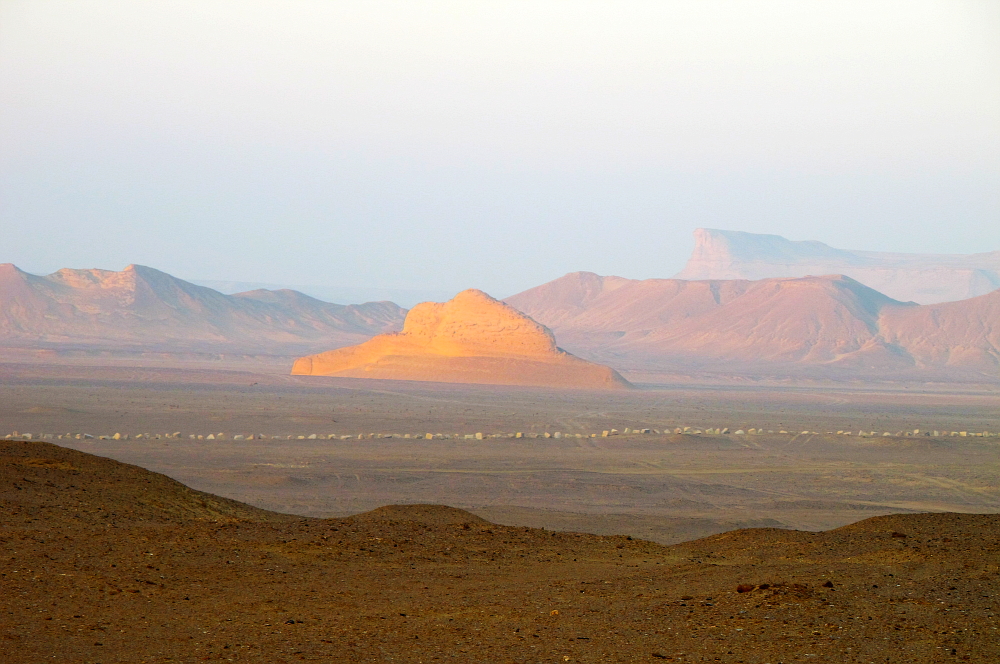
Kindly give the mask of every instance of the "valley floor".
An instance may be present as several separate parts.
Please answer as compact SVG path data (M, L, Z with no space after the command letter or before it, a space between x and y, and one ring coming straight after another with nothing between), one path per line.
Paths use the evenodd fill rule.
M622 393L577 392L293 376L233 361L218 367L0 364L0 436L13 431L53 435L49 440L161 472L194 487L277 511L317 517L346 516L392 503L441 503L461 507L500 523L605 534L626 534L667 544L741 527L762 525L816 530L838 527L873 515L927 511L1000 513L1000 437L950 436L951 431L1000 432L1000 393L992 389L959 390L945 386L663 385ZM131 440L55 439L68 433L97 435L128 434ZM729 427L730 434L663 434L684 426L703 431ZM651 433L599 437L604 430L650 429ZM517 432L527 435L562 434L561 438L507 438ZM429 433L453 436L448 439L416 439ZM265 439L233 439L261 433ZM465 438L481 431L485 440ZM336 440L307 439L314 434ZM878 436L860 438L861 430Z

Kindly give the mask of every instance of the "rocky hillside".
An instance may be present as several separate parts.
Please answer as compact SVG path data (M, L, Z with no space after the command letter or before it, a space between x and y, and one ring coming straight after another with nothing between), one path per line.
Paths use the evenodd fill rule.
M1000 517L993 514L915 514L878 517L826 533L752 528L667 547L624 536L601 536L494 524L463 511L431 505L397 506L350 518L316 519L285 517L186 489L162 476L102 458L41 443L0 441L0 555L4 562L0 600L0 651L10 663L139 661L340 662L660 662L997 662L1000 650L996 635L1000 589Z

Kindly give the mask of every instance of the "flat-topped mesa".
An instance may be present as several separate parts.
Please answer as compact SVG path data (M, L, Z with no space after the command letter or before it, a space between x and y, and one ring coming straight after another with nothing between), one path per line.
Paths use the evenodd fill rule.
M929 304L966 299L986 294L1000 288L1000 251L964 255L948 254L910 254L837 249L818 241L789 241L782 236L713 229L695 229L695 248L686 266L675 278L690 280L760 279L828 274L844 274L897 300Z
M552 331L522 313L478 290L471 289L462 292L446 303L427 302L417 305L407 314L402 332L380 335L362 344L300 358L294 363L292 374L445 382L554 387L582 389L619 389L631 386L612 368L582 360L557 348Z

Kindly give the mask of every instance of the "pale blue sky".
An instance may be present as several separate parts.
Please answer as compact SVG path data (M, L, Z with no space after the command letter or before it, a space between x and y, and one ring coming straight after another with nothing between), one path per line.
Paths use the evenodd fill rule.
M41 274L62 267L120 268L135 261L187 278L454 291L475 286L502 297L578 269L638 278L671 276L684 264L696 226L782 234L853 249L965 253L1000 249L1000 2L941 1L635 2L492 2L100 1L0 0L0 259Z

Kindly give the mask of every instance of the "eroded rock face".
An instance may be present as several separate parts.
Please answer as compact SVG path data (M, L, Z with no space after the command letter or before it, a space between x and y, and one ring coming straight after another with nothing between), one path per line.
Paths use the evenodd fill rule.
M380 335L364 343L297 359L291 373L298 375L316 375L447 382L522 385L592 389L614 389L627 387L628 383L612 369L577 358L559 349L550 330L513 308L480 291L465 290L447 303L421 303L407 314L402 332Z
M490 356L499 357L518 356L547 358L558 351L553 334L546 328L512 307L496 300L480 290L470 289L460 293L447 303L425 302L414 307L404 320L403 335L413 342L421 344L439 354L453 356Z

